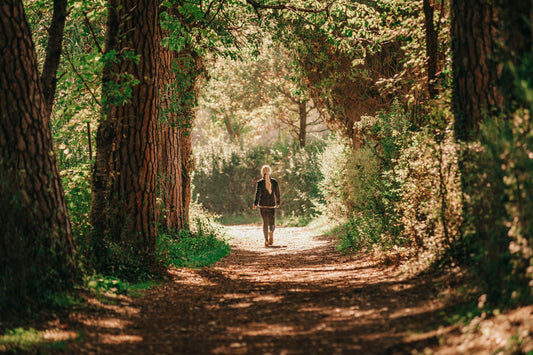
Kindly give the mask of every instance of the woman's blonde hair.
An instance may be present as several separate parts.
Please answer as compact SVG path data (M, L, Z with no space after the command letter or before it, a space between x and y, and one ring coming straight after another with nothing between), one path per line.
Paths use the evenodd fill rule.
M272 185L270 179L270 177L271 169L269 165L264 165L261 170L262 175L265 180L265 185L270 195L271 192L272 194Z

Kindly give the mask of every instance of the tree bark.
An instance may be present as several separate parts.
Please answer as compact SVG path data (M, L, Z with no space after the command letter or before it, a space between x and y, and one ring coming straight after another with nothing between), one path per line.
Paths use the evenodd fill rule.
M109 240L133 245L133 249L144 258L145 263L153 261L157 237L157 224L168 230L178 230L187 226L190 200L191 143L190 130L193 112L196 102L196 80L201 67L199 59L189 47L178 54L160 45L166 34L159 24L159 4L148 0L139 2L132 0L109 0L108 31L106 42L106 54L130 52L140 56L139 63L123 57L116 58L105 67L103 77L105 118L99 127L97 137L97 152L93 183L92 221L95 230L93 242L97 255L106 251L97 247ZM125 103L114 102L113 92L126 73L140 80L139 84L133 86L131 100Z
M93 169L91 210L91 221L93 228L93 234L90 242L94 257L97 264L103 260L105 254L106 232L108 228L107 199L110 192L110 161L116 135L115 122L116 120L112 118L107 119L107 115L110 109L106 92L110 90L109 86L113 83L114 75L111 64L107 63L104 67L102 76L103 92L102 105L103 103L101 121L97 129L95 163ZM107 8L108 10L106 28L105 53L110 53L118 47L119 29L120 19L117 11L118 7L118 0L109 0Z
M67 14L67 0L55 0L52 21L48 33L48 41L45 61L43 67L41 78L46 111L47 114L45 123L48 123L52 110L55 94L57 79L57 72L59 67L61 55L65 21Z
M177 79L181 86L180 105L182 109L179 114L180 126L180 139L181 165L181 198L181 202L183 214L183 221L185 227L189 222L189 209L192 197L191 186L191 173L194 168L194 162L192 158L192 137L191 132L196 105L196 99L198 95L198 80L204 71L203 63L201 57L195 52L193 48L188 47L176 57L176 63L175 67L178 68Z
M299 130L298 134L299 144L301 148L304 148L306 144L306 140L307 120L307 100L298 103L299 123Z
M188 225L189 221L189 212L190 204L192 199L191 182L192 182L191 173L194 168L192 157L192 136L189 128L181 131L181 136L180 147L181 151L182 183L181 187L182 191L182 198L181 203L183 207L183 219L185 224Z
M97 242L105 238L128 245L148 264L154 261L156 248L158 211L156 201L158 164L157 145L157 128L159 108L159 100L157 84L159 85L157 56L159 52L159 9L158 2L147 0L109 0L108 5L108 32L106 42L106 54L115 56L114 60L107 64L103 77L105 121L98 128L96 165L94 173L92 217ZM137 85L125 84L131 88L131 98L124 102L116 102L113 91L124 84L124 76L131 76L139 81ZM137 55L139 60L132 59L130 55Z
M457 137L464 140L469 139L478 129L480 124L487 115L499 109L502 104L502 96L497 85L498 68L494 58L495 51L493 42L497 35L498 12L493 4L485 0L471 0L459 1L452 1L451 12L452 63L454 85L452 102L456 123L455 129Z
M52 140L50 127L47 123L47 109L30 28L25 15L22 0L5 0L0 7L0 84L0 259L3 263L0 273L0 293L19 302L30 300L34 292L54 291L62 287L71 276L74 269L72 258L74 250L71 229Z
M176 230L181 229L185 226L182 198L181 150L180 143L181 137L179 117L177 111L178 103L175 101L179 98L180 93L176 91L176 77L174 65L175 57L175 53L162 46L160 48L160 61L161 65L160 82L159 86L161 91L160 125L159 144L159 168L160 194L164 208L164 212L161 216L162 221L161 226L169 230ZM161 39L168 34L161 31Z

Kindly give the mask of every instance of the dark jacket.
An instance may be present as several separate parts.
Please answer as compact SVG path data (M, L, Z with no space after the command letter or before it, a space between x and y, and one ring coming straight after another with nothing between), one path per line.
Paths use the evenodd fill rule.
M271 178L270 179L272 186L272 191L273 192L269 193L266 187L266 183L264 179L258 180L256 184L256 191L254 205L259 206L274 207L280 204L280 192L278 183L275 179Z

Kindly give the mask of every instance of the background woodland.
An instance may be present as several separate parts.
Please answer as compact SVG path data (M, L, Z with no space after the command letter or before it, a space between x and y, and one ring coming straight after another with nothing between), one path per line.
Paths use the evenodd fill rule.
M132 281L152 279L167 265L192 265L203 250L216 250L208 264L230 252L215 222L238 223L257 221L250 209L261 165L270 163L282 189L281 224L302 226L320 217L338 233L341 251L377 251L384 262L404 264L419 271L459 266L469 276L468 297L485 295L487 306L531 304L533 285L533 170L532 5L530 1L358 0L293 0L289 2L245 0L206 1L98 0L5 0L0 7L0 261L0 305L2 319L19 319L42 307L56 307L67 293L82 284L89 288L110 278Z

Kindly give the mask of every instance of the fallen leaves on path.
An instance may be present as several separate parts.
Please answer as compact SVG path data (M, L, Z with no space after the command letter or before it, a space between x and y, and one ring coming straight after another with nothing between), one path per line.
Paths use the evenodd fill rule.
M82 330L83 340L68 344L66 353L133 354L404 354L413 352L457 350L460 344L454 344L452 336L447 347L439 348L439 338L458 332L456 326L442 327L442 316L445 306L428 276L405 277L397 269L381 267L370 254L344 255L336 252L333 238L314 234L312 230L304 228L277 228L273 247L264 247L260 226L233 226L227 230L233 249L232 254L212 267L198 270L184 269L169 269L170 280L162 285L147 292L142 299L119 298L114 305L103 305L97 313L86 315L73 315L73 327Z

